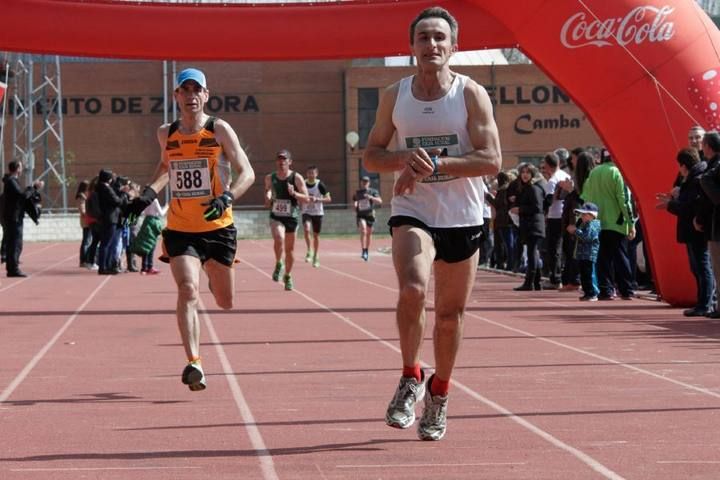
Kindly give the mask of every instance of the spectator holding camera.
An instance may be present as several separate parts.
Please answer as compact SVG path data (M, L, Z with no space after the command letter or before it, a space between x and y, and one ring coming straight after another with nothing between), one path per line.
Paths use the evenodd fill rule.
M712 299L714 288L714 281L707 238L705 234L694 227L693 222L698 213L700 204L701 190L699 179L706 169L706 163L700 159L698 151L693 148L685 148L678 152L677 159L682 180L679 186L674 187L670 193L660 193L655 196L659 202L657 206L666 210L677 217L676 238L678 242L686 245L690 268L696 280L697 290L697 300L695 306L684 311L684 316L706 316L713 310Z
M3 179L4 188L3 193L3 210L2 214L3 236L3 242L5 249L6 272L8 277L27 277L25 273L20 270L19 266L23 245L23 231L24 217L26 212L37 225L40 212L40 206L41 197L39 192L44 186L44 182L39 180L34 182L32 186L23 189L18 181L24 166L18 161L11 161L8 165L8 173Z

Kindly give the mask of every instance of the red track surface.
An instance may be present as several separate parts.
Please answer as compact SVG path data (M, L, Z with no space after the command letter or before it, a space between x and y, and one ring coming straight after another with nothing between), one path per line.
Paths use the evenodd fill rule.
M720 479L720 322L684 318L679 310L645 300L581 303L573 293L512 291L517 278L482 272L477 282L466 317L465 338L452 385L448 434L441 442L418 442L413 429L398 431L384 426L384 411L396 385L400 367L394 313L396 283L389 256L374 251L389 244L387 238L376 241L368 264L359 259L358 240L323 240L320 270L300 261L295 270L296 291L286 292L268 277L273 264L270 241L245 241L240 244L236 309L229 312L217 309L203 281L203 356L209 389L193 394L178 379L185 362L174 320L175 291L166 264L161 275L146 278L133 273L106 278L77 268L77 244L27 244L23 258L29 279L2 279L0 326L0 478L4 480L44 479L432 479ZM432 366L430 331L422 358Z

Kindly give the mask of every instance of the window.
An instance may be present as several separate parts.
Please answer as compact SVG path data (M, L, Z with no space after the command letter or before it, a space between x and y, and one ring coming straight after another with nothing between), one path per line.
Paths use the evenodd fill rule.
M377 109L379 101L379 90L376 88L358 88L358 120L359 148L365 148L369 134L374 124Z

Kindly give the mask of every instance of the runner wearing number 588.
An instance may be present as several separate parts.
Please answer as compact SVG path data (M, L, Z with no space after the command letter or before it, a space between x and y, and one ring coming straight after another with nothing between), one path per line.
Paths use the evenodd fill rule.
M305 203L310 199L303 177L298 173L290 169L292 162L292 156L289 150L283 149L276 153L276 159L277 171L265 176L265 206L270 208L270 227L274 243L275 265L271 280L278 282L284 270L283 281L285 290L291 291L294 286L291 274L294 263L294 248L300 213L299 203ZM285 259L283 263L283 251Z
M167 184L171 193L167 217L167 227L163 234L164 247L169 257L172 274L178 289L176 316L188 363L182 374L182 382L194 391L204 390L206 383L200 360L200 326L197 312L201 268L206 272L212 293L219 308L230 309L233 305L234 279L233 266L236 248L236 230L233 224L231 202L246 192L255 180L254 172L234 130L226 121L204 114L204 107L210 97L205 76L200 70L189 68L178 73L174 95L181 114L180 120L158 127L157 136L161 151L161 158L153 180L129 206L129 213L139 214Z

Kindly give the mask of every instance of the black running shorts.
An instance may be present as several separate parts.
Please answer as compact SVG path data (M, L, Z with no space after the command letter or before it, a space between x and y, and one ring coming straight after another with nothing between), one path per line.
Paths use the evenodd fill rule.
M482 236L482 226L477 226L446 228L439 228L429 227L419 220L412 217L404 216L394 216L389 219L388 223L391 235L393 228L407 225L419 228L425 231L431 236L436 250L436 254L434 260L442 260L448 263L455 263L463 261L469 258L480 248Z
M271 216L271 222L277 222L283 225L285 228L286 233L290 233L294 234L296 232L298 225L298 219L294 217L277 217Z
M359 227L360 223L360 220L364 220L366 223L368 227L372 228L374 224L375 220L375 216L365 215L359 215L359 213L356 217L356 222Z
M316 234L320 234L322 226L323 215L318 215L302 214L302 220L303 224L308 223L306 222L311 222L312 226L312 231Z
M199 258L203 265L208 259L213 259L226 266L232 266L234 262L237 244L237 232L233 224L223 228L206 232L183 232L165 229L163 233L163 240L168 256L173 257L187 255Z

